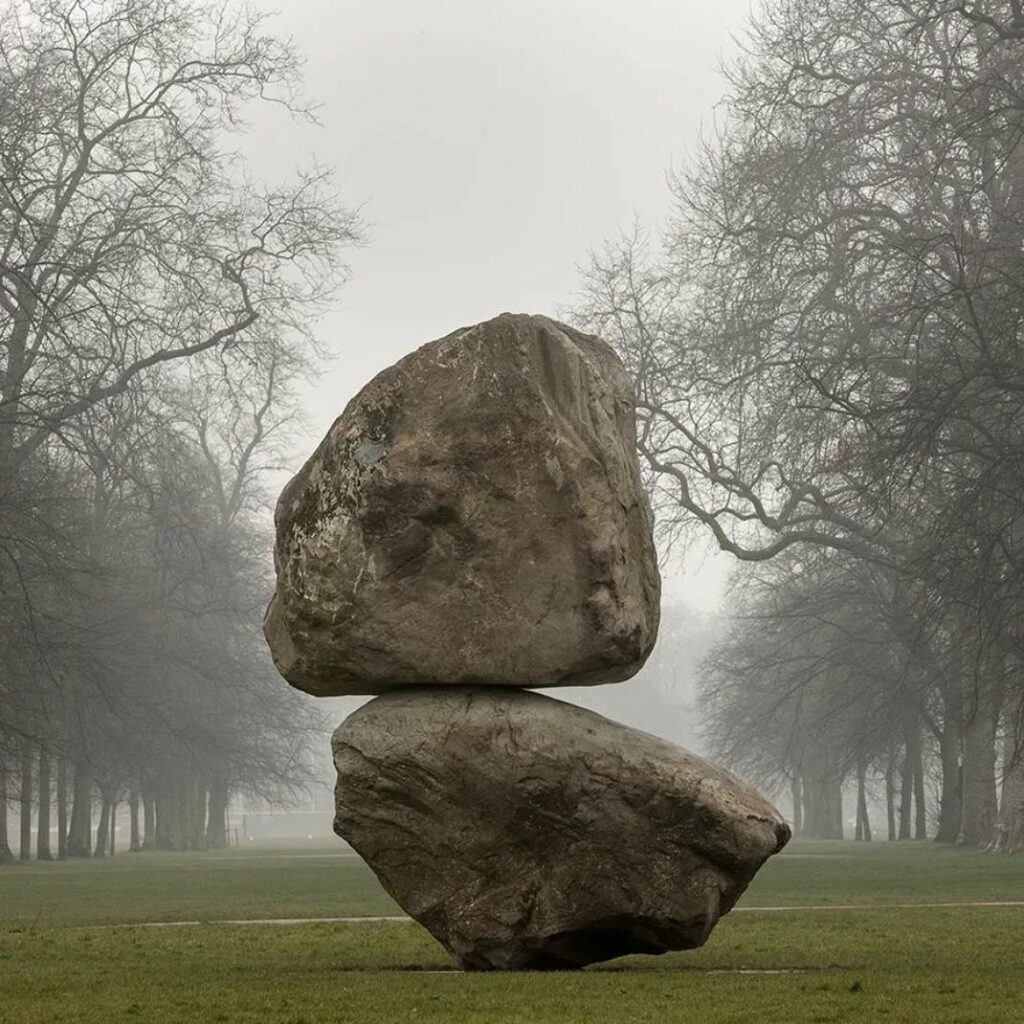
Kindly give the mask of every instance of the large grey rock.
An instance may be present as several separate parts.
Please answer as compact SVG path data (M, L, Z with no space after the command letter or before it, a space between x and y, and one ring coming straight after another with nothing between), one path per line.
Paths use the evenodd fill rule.
M278 586L263 626L278 669L293 685L318 695L375 693L408 683L548 685L584 684L624 680L637 671L654 645L658 620L659 584L649 508L642 490L635 448L634 399L625 369L606 343L543 317L506 314L425 345L373 379L347 407L308 462L283 491L276 509Z
M732 907L764 860L787 843L790 832L779 813L744 782L678 747L575 706L529 691L470 687L402 690L373 700L349 717L333 735L337 779L335 830L362 855L397 902L439 940L463 967L477 969L568 968L631 953L657 953L702 945L719 917Z

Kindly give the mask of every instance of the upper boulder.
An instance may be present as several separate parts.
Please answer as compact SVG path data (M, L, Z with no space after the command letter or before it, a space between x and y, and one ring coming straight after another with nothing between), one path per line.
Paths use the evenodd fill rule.
M630 381L619 359L605 342L544 317L506 314L425 345L375 377L353 400L279 498L275 515L277 587L263 626L279 672L293 685L317 695L370 694L411 683L473 683L533 686L603 683L627 679L641 667L656 639L660 590L649 505L642 489L635 447L635 405Z

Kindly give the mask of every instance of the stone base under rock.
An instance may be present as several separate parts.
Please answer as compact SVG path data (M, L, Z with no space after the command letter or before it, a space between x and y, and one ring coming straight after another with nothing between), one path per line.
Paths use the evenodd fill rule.
M790 832L779 812L747 785L729 773L663 740L537 693L500 688L454 687L401 690L373 700L347 719L333 737L337 778L335 830L368 862L388 892L468 969L569 969L631 953L655 953L701 946L721 915L729 911L763 862L787 843Z

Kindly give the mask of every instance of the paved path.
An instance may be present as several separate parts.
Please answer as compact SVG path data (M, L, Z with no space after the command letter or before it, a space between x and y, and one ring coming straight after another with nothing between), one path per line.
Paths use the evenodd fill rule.
M311 924L340 924L413 923L409 916L346 916L344 917L317 917L261 919L215 919L203 921L198 920L129 922L113 924L85 925L71 926L77 929L99 928L104 929L145 928L168 928L193 927L202 925L253 926L289 926Z
M963 902L931 902L888 904L811 905L763 906L743 906L734 908L733 912L831 911L885 910L902 909L980 908L999 907L1024 907L1024 901L965 901Z
M408 924L413 922L408 916L392 915L388 916L362 916L316 917L260 919L232 919L138 922L98 925L78 925L74 928L176 928L206 925L247 926L293 926L311 924L366 924L395 923ZM761 913L795 912L897 910L962 908L1024 908L1024 901L965 901L961 902L943 902L880 904L835 904L768 906L743 906L735 908L732 912Z

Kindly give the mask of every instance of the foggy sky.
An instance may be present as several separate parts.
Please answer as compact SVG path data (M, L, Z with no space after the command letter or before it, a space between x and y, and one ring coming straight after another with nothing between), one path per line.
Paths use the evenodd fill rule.
M354 276L340 294L340 309L324 322L320 333L336 360L302 397L310 434L294 459L296 469L352 395L375 373L426 341L505 311L557 314L572 301L588 251L631 224L636 216L654 226L669 209L665 172L695 146L724 88L716 64L734 51L731 34L741 32L749 0L396 0L292 0L269 24L277 35L291 35L307 59L306 93L321 104L319 129L263 118L254 126L243 148L262 176L279 177L314 158L334 169L346 204L361 207L369 226L368 246L348 254ZM667 591L703 608L716 605L727 558L708 559L706 548L689 559L684 576L667 581Z

